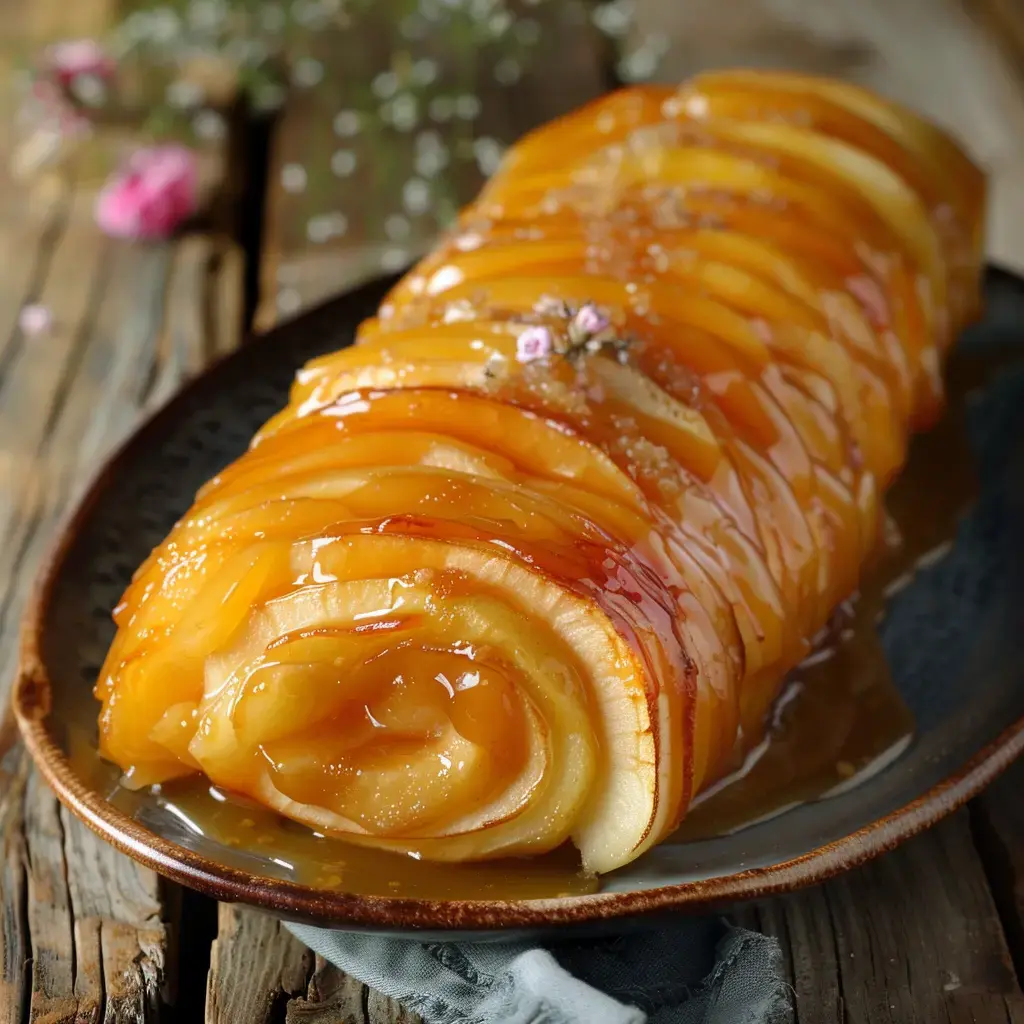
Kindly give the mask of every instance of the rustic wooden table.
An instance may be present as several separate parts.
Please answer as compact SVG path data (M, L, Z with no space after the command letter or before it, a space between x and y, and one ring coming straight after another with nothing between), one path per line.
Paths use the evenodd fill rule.
M182 380L243 337L247 281L260 283L255 323L265 327L382 266L394 269L425 243L434 227L430 212L471 192L502 141L604 88L607 56L625 53L623 73L671 79L714 64L785 65L843 75L877 86L952 127L993 173L992 257L1024 270L1024 3L1013 0L705 0L603 4L600 14L614 33L629 8L634 22L611 49L598 45L583 4L544 0L516 31L533 49L525 74L519 54L491 59L474 51L404 65L392 42L360 48L359 60L328 60L337 41L323 33L304 67L308 87L290 93L266 154L263 231L236 215L240 173L262 178L228 142L212 143L203 159L220 214L174 243L138 248L105 240L91 222L101 156L22 186L0 177L0 695L12 674L20 609L54 524L104 453ZM0 1023L173 1021L242 1024L412 1021L412 1014L314 957L269 917L186 893L110 850L65 812L31 772L9 726L0 731ZM780 938L792 987L794 1022L1024 1022L1024 765L1019 765L970 806L893 853L818 888L736 910L742 922ZM0 81L5 80L16 42L99 32L119 7L115 0L0 0ZM418 111L390 106L387 131L368 131L359 105L386 103L397 74L428 83L439 75L453 84ZM53 313L52 330L29 337L16 326L20 309L38 301ZM124 128L98 131L93 153L124 144ZM15 140L2 128L0 150L6 168ZM0 89L0 123L7 126L11 97Z

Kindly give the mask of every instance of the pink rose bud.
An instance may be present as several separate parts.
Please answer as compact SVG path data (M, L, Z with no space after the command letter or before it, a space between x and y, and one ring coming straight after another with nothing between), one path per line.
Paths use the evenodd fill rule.
M113 176L99 193L95 211L96 222L104 232L115 237L138 239L162 239L168 237L182 222L195 213L198 201L198 176L194 151L179 145L164 145L140 149L133 154L125 170Z
M553 351L553 339L551 331L545 326L531 326L519 335L517 341L517 359L521 362L528 362L548 356Z
M47 53L48 64L62 86L67 87L77 78L86 75L105 80L112 77L116 69L116 64L95 40L87 39L63 41L50 47Z
M597 308L593 303L585 303L577 312L574 318L574 326L581 332L590 337L600 334L610 326L609 320Z

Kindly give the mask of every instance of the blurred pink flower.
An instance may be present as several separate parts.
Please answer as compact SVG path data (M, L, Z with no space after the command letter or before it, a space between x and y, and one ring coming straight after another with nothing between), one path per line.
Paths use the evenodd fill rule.
M86 75L105 80L113 76L117 66L114 61L94 39L80 39L60 42L51 46L47 52L47 62L60 84L67 89L77 77Z
M103 188L98 197L95 212L97 223L110 236L139 239L160 239L168 237L181 223L196 211L198 200L198 177L195 153L187 147L171 144L140 149L132 155L125 170L114 175Z
M524 331L517 337L517 360L521 362L528 362L548 356L553 351L553 337L551 331L545 326L531 326Z
M22 332L27 336L36 336L48 332L52 326L53 322L52 312L46 307L40 304L30 304L23 307L20 311L18 319L18 324Z
M587 337L591 337L599 334L606 330L610 325L608 318L603 315L594 304L587 302L575 314L573 325L577 330Z

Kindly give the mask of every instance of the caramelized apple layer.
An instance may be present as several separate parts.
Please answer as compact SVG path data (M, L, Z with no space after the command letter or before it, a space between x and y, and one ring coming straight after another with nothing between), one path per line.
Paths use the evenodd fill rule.
M674 89L636 88L613 94L524 138L446 239L399 284L351 347L316 360L298 374L288 406L264 427L247 453L202 489L191 509L136 574L115 614L118 632L98 682L102 752L140 786L198 772L324 834L447 862L540 853L572 840L591 872L621 867L674 830L698 790L730 769L758 735L784 674L802 658L838 603L856 591L860 567L879 534L880 493L902 465L910 431L928 424L940 406L942 352L978 306L983 177L951 140L913 115L851 85L784 73L716 72Z

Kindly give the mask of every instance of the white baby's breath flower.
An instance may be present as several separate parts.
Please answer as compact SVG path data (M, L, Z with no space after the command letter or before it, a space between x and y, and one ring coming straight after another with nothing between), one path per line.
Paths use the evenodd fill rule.
M338 112L333 119L333 130L338 136L345 137L351 137L358 133L360 128L361 116L359 112L351 109L347 109Z
M69 88L73 95L86 106L95 108L103 105L107 98L107 85L103 78L92 74L81 74L73 77L70 81Z
M187 7L186 17L189 25L194 31L203 32L211 32L216 30L223 22L226 16L226 4L221 0L191 0Z
M307 236L313 243L324 243L335 237L343 236L346 232L348 227L348 220L344 213L336 211L329 213L317 215L309 220L307 224Z
M384 228L385 233L390 240L395 241L402 241L408 238L411 232L411 226L407 218L399 214L392 214L385 219Z
M483 136L473 141L473 154L481 173L486 176L492 175L499 167L503 154L503 147L498 141L489 137Z
M414 160L414 168L419 176L429 179L435 177L446 167L449 161L449 153L446 147L435 150L426 150L416 154Z
M296 289L283 289L277 293L276 300L276 305L278 312L284 315L289 315L298 311L302 304L301 295Z
M306 187L308 179L307 171L301 164L290 163L283 166L281 172L281 186L287 192L293 194L303 192Z
M388 70L380 73L374 78L371 84L371 89L376 96L382 99L389 99L397 92L399 85L398 75L393 71Z
M439 68L437 61L426 58L421 58L414 63L410 72L412 83L423 86L433 83L436 79L438 74Z
M192 109L202 104L205 98L205 91L200 84L186 80L176 80L168 85L165 93L168 104L173 108L185 110Z
M222 140L227 134L227 125L223 116L212 110L204 110L198 112L192 120L192 128L198 138L208 141Z
M430 206L430 186L424 179L412 178L404 184L402 194L404 207L410 214L423 214Z
M479 115L481 108L481 103L478 97L472 94L462 94L455 99L454 104L454 111L457 117L464 120L473 120Z
M339 149L332 155L330 164L332 172L339 177L347 177L353 174L357 166L357 157L354 151L346 149Z
M433 120L439 123L445 123L451 119L455 111L455 103L451 96L440 95L433 98L430 102L428 108L429 117Z
M385 250L380 257L380 266L386 272L395 272L405 267L409 261L410 256L407 250L399 248L391 248Z
M495 80L504 85L511 85L516 83L520 79L522 72L521 65L515 58L509 57L505 57L497 62L494 69L494 74Z
M632 0L611 0L611 2L600 4L593 11L592 18L597 28L605 34L614 37L622 37L627 34L633 21L634 7Z
M390 114L390 122L400 131L408 131L414 128L418 122L419 118L418 102L415 96L410 93L402 93L394 98L391 103Z
M320 61L310 57L305 57L296 61L292 71L292 80L298 86L304 88L310 88L318 84L324 78L324 66Z

